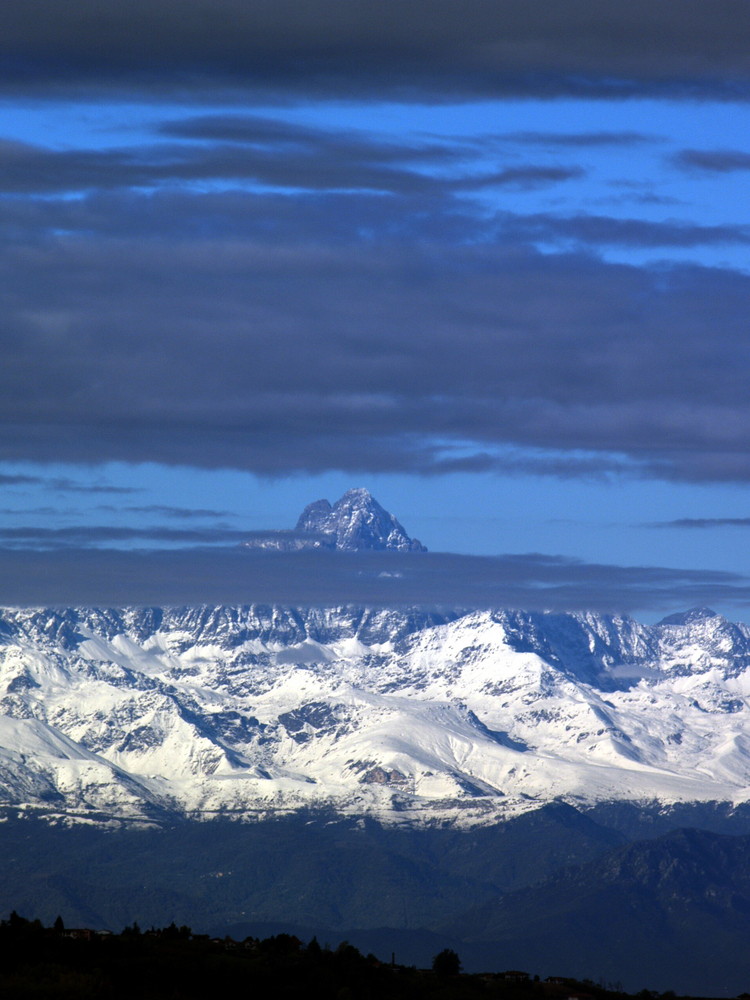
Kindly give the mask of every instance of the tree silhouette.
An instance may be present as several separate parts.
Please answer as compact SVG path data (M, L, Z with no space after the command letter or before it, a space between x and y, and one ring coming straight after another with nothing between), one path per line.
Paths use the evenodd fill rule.
M433 957L432 968L435 973L442 978L457 976L461 970L461 962L457 953L451 949L445 949Z

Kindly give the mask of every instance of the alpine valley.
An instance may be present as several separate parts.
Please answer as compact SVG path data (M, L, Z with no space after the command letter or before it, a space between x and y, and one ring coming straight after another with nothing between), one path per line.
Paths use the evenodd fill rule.
M420 963L445 946L458 947L467 968L527 965L544 974L599 975L626 983L722 995L750 987L746 941L750 924L750 629L701 608L647 626L627 617L501 610L249 606L217 607L5 609L0 612L0 839L6 864L0 908L92 926L178 922L233 935L274 928L331 936ZM295 532L336 548L397 548L419 559L422 548L364 491L357 489L332 507L324 500L308 508Z

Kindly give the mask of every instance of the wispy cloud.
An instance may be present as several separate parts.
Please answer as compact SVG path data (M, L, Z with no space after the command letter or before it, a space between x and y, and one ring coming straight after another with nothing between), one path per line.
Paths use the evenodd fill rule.
M750 153L738 150L693 150L683 150L673 156L672 160L676 165L685 169L716 174L750 171Z
M506 140L523 144L579 149L610 147L629 147L647 145L663 141L660 136L634 131L613 131L572 132L530 131L507 133L502 137Z
M125 512L160 516L173 519L199 519L212 518L217 519L232 516L230 511L216 510L208 508L187 508L153 504L144 506L127 506L119 508L99 508L112 510L116 509Z
M190 529L155 526L131 527L107 525L80 525L60 527L44 527L36 525L10 527L0 527L0 545L18 548L56 549L61 547L73 548L103 546L121 543L151 544L157 543L187 545L203 545L241 543L247 536L247 532L221 527L211 527Z
M638 248L685 248L720 245L750 245L750 226L733 224L711 225L675 220L655 221L580 213L575 215L534 214L508 215L504 218L507 233L514 233L526 241L573 241L582 247L611 246Z
M750 517L746 518L682 518L666 521L653 523L646 526L661 528L713 529L718 528L746 528L750 527Z
M18 474L4 474L0 473L0 487L11 486L21 486L34 485L38 484L42 481L40 477L30 475Z
M183 142L144 143L133 148L57 150L15 141L0 141L0 192L9 195L43 195L136 189L152 189L168 186L220 182L237 186L259 186L297 192L373 192L404 195L447 196L454 192L490 186L525 188L549 186L583 175L579 165L503 164L503 149L496 143L499 167L478 173L474 164L478 151L472 142L429 140L426 136L401 141L361 132L317 128L252 116L223 116L163 122L160 132Z
M64 477L53 477L36 474L22 474L0 473L0 487L6 486L10 487L21 486L39 487L49 491L94 494L131 495L144 491L139 487L121 486L113 485L98 480L91 482Z
M37 482L49 489L59 492L66 492L92 494L109 494L126 496L143 492L143 488L108 484L103 482L86 482L64 477L51 478L39 477Z

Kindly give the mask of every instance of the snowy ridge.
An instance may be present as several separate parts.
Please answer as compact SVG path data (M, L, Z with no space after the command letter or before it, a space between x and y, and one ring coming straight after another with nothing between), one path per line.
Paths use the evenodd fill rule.
M582 805L611 800L744 802L750 795L750 631L703 608L649 627L628 618L575 614L528 614L508 611L432 614L419 610L247 606L162 609L3 610L0 620L0 806L94 822L153 822L176 813L200 819L221 815L245 818L321 806L352 815L370 814L388 822L476 824L511 816L558 798Z

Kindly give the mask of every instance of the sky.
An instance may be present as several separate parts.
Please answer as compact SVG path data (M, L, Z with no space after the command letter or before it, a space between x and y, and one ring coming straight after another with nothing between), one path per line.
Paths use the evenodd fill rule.
M5 604L360 599L628 612L647 620L700 603L750 622L750 389L750 200L750 4L743 0L347 0L128 0L6 0L0 11L0 335L5 340L0 377L0 598ZM305 504L355 486L366 486L431 552L394 570L360 560L261 559L237 548L248 531L291 528Z

